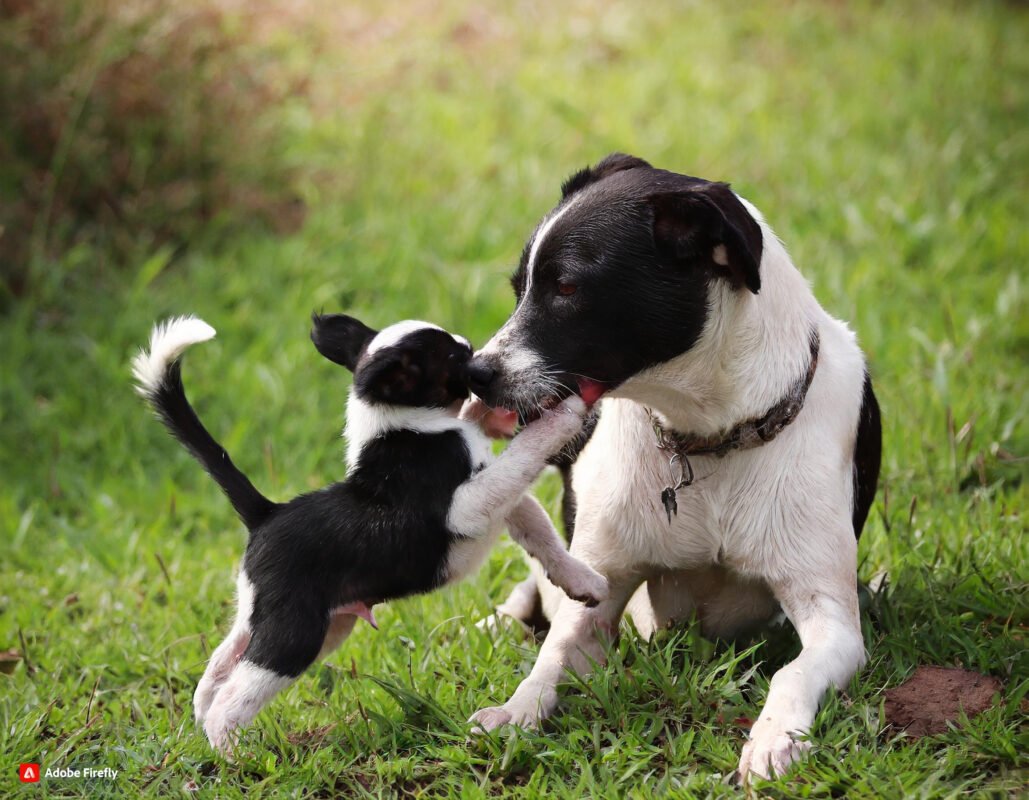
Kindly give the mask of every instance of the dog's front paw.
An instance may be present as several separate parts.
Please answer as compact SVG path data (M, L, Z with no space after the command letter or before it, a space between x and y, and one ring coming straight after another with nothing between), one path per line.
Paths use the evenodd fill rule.
M737 775L742 780L748 780L756 776L769 779L785 774L792 764L802 759L812 747L810 742L797 740L788 732L752 732L752 737L743 748Z
M508 702L501 707L484 708L472 715L469 722L474 723L472 733L481 734L505 725L510 725L525 729L535 729L557 706L557 691L554 686L538 684L530 677L522 683Z
M502 706L500 707L486 707L476 712L470 717L469 722L474 724L471 730L471 734L482 734L487 733L511 722L511 714Z
M569 559L568 567L548 573L547 577L553 583L560 588L572 599L583 603L588 607L594 607L607 598L609 593L608 580L587 565L575 559Z

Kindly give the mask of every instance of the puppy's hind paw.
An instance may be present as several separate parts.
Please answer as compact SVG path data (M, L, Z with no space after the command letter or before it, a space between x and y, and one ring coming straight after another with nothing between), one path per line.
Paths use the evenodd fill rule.
M236 738L238 734L238 727L220 715L208 717L204 725L204 729L211 746L228 759L232 756Z

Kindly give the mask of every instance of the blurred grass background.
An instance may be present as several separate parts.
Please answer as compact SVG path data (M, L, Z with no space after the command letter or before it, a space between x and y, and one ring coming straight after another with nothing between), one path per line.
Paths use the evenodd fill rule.
M466 747L461 721L478 707L505 699L528 669L536 649L509 635L465 634L525 571L516 548L501 547L478 577L451 591L387 608L380 633L363 630L263 714L239 764L216 762L190 721L192 688L230 613L231 579L243 532L214 486L144 411L128 386L128 361L156 318L192 311L215 325L220 337L191 355L185 376L201 415L257 485L278 499L343 476L341 428L347 375L318 357L306 338L311 309L348 309L375 326L410 317L431 319L482 344L513 306L505 280L537 219L554 205L563 176L618 149L670 169L727 181L765 212L826 308L851 323L868 355L885 416L883 485L861 543L862 578L888 569L890 586L867 623L871 667L821 714L812 764L766 791L785 796L934 796L1014 791L1025 782L1026 468L1029 133L1029 22L1024 4L752 2L518 2L492 9L459 0L336 4L323 2L0 0L0 649L12 650L13 674L0 676L0 744L12 767L0 776L6 794L17 762L114 766L124 772L112 786L50 782L51 795L165 793L196 789L208 796L434 796L512 792L574 796L735 793L718 779L734 769L747 720L758 713L777 650L716 651L690 628L646 644L626 635L607 668L571 696L545 731ZM881 693L923 662L962 665L1002 677L1004 702L964 730L913 745L882 732ZM540 495L556 511L559 488L547 477Z

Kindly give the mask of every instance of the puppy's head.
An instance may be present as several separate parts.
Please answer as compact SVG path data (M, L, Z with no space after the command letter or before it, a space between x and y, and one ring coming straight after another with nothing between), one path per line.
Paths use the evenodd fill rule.
M656 169L640 159L617 153L569 178L563 186L561 202L539 225L528 242L512 280L518 304L510 319L472 361L472 390L490 404L518 409L524 417L574 391L589 403L646 368L679 356L696 345L709 314L711 290L715 282L725 282L733 291L748 294L760 291L761 227L727 185Z
M328 359L349 369L354 375L354 387L358 396L367 403L416 407L447 408L468 397L468 365L473 353L469 342L427 322L407 321L396 323L378 333L355 318L342 314L320 315L314 314L311 338L319 352Z

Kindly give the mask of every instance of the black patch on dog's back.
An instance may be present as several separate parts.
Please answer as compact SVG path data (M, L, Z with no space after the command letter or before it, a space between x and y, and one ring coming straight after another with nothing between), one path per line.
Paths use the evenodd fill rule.
M853 471L853 514L852 519L855 537L859 538L866 520L876 492L881 461L881 425L880 410L872 388L870 377L866 370L864 380L862 404L860 411L854 454Z

